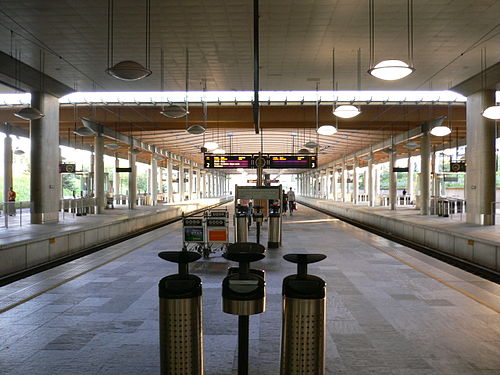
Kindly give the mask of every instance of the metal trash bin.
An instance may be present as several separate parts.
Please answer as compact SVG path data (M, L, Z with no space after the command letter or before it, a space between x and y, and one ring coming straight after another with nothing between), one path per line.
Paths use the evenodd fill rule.
M273 207L272 211L269 215L269 219L268 242L268 248L278 248L281 244L281 238L282 230L281 223L282 225L281 219L282 221L281 211L279 207Z
M238 269L234 273L234 268L230 269L228 276L223 280L222 289L222 308L224 312L229 314L238 315L238 375L248 375L249 341L249 316L261 313L265 311L265 280L257 273L250 269L250 263L264 258L264 246L254 243L237 243L230 246L224 256L228 260L235 261L239 263Z
M318 262L326 258L324 254L286 254L283 259L297 264L297 274L287 276L283 281L283 314L281 344L281 375L325 375L325 336L326 314L326 282L319 277L307 274L307 264Z
M196 375L203 375L203 349L202 326L202 283L199 277L188 273L188 263L193 262L200 259L201 255L195 252L181 251L166 251L158 254L160 258L178 264L178 274L169 275L160 280L159 285L160 308L159 310L161 375L183 374Z

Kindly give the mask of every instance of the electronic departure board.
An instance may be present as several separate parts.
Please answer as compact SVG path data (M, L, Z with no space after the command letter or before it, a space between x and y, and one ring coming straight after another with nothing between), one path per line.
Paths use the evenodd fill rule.
M238 168L252 168L252 155L204 155L204 168L219 168L223 169Z
M283 169L288 168L290 169L317 168L317 155L269 155L268 168L275 169Z

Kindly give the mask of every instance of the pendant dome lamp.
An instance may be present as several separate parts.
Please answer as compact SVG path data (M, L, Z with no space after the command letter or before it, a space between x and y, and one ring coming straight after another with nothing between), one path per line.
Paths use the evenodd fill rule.
M13 114L17 117L27 121L31 121L40 119L46 115L34 107L30 106L21 109L21 110ZM42 50L40 50L40 92L43 92L44 88L44 64L45 56ZM19 65L21 56L19 52L19 56L16 60L16 67L17 73L21 71ZM20 78L16 76L16 86L19 87L20 85Z
M369 33L370 55L370 60L368 72L371 75L379 79L392 81L401 79L413 73L415 70L413 62L413 0L407 0L407 27L408 49L408 63L399 60L393 59L384 60L374 65L374 4L374 0L369 0Z
M191 134L195 135L199 135L205 133L206 129L207 117L207 107L205 98L206 84L206 80L204 80L203 88L203 92L204 94L202 99L203 121L203 125L197 124L187 126L186 131ZM186 78L186 99L187 97L188 79L188 75ZM186 117L186 122L188 122L188 114ZM186 109L188 104L187 99L186 101Z
M106 73L115 78L125 81L134 81L142 79L152 74L150 67L150 44L151 22L151 0L146 0L146 8L145 33L146 37L145 44L145 58L146 66L131 60L125 60L114 64L114 0L108 0L108 26L107 43L108 47L107 56L107 66Z
M496 102L495 105L487 107L482 113L482 116L489 119L494 120L500 120L500 105L496 105ZM481 51L481 81L482 89L484 90L486 86L486 48L484 47Z
M332 112L337 118L342 118L346 119L355 117L361 113L360 109L352 104L348 105L344 105L336 106L334 101ZM358 49L357 58L357 64L358 68L357 81L358 91L362 90L361 89L361 71L360 73L361 65L361 58L360 49ZM332 58L332 68L333 86L334 84L333 91L339 90L335 86L335 49L333 49ZM334 131L336 132L332 134L334 134L338 131Z
M162 106L162 110L160 112L163 116L174 119L178 119L183 117L187 115L188 113L187 109L179 105L169 102L168 106ZM165 93L165 72L163 47L160 51L161 54L160 59L161 66L160 77L160 91Z
M442 116L432 121L430 127L430 131L429 129L430 134L435 136L442 137L450 134L451 132L450 117L451 109L449 105L448 112L448 126L443 124L445 117L446 116Z

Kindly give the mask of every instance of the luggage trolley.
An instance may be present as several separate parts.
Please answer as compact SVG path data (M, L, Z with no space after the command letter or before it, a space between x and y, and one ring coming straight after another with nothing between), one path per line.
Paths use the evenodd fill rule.
M229 226L228 219L229 217L227 209L214 209L209 211L208 210L205 220L205 227L206 239L203 253L204 257L208 258L210 254L215 252L218 250L225 251L229 243Z
M203 255L204 253L206 239L205 226L205 218L203 215L183 216L182 220L183 226L182 234L183 244L183 251L194 251L199 253Z

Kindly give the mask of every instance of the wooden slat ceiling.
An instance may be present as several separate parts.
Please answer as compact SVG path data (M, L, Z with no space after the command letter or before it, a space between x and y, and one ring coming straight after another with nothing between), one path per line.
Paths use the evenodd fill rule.
M432 137L432 144L436 145L465 138L465 107L462 103L451 106L443 105L365 105L361 107L362 113L355 118L338 121L339 132L332 136L316 136L315 107L310 105L280 106L261 106L261 134L255 134L253 127L251 106L209 106L206 125L208 130L204 135L192 135L186 132L186 119L170 119L160 114L161 107L155 106L113 106L63 105L60 110L60 139L68 139L75 144L93 145L93 137L79 137L72 132L82 125L79 117L86 117L115 130L200 163L202 159L200 148L204 141L217 141L227 152L242 153L252 153L262 151L267 153L280 152L292 152L292 144L296 153L309 140L317 141L320 145L319 152L319 166L398 134L403 133L439 116L449 116L453 131L451 135L444 137ZM0 113L0 121L6 121L15 126L27 128L28 123L13 116L14 109L2 109ZM331 105L320 105L319 124L334 124L335 120L331 112ZM188 124L203 124L203 114L201 106L191 106ZM137 156L140 161L149 162L151 156L144 152ZM127 148L124 144L116 152L122 157L126 158ZM377 161L387 160L388 156L383 152L378 152L375 156ZM398 154L407 154L409 150L402 144L397 147ZM291 133L298 133L293 138ZM411 140L418 143L418 139Z

